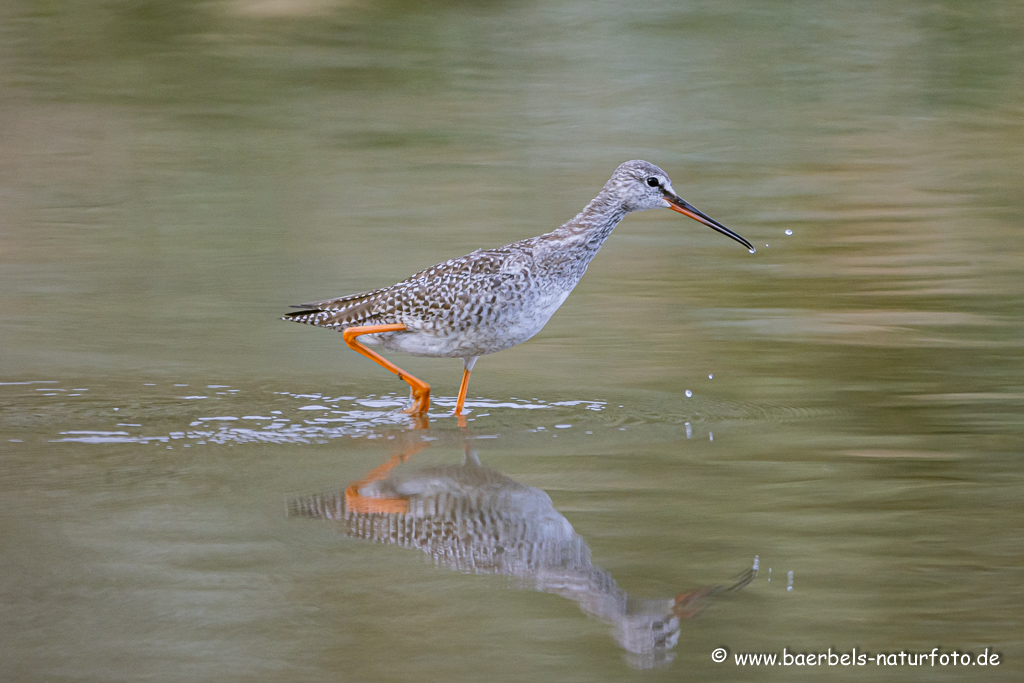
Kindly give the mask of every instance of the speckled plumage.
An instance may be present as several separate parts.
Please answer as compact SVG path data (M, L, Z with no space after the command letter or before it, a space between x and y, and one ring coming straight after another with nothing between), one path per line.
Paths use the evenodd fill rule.
M404 324L407 329L366 335L365 342L421 356L463 358L469 370L478 357L518 345L538 333L570 293L614 228L629 212L657 208L674 208L750 246L746 241L689 206L676 195L665 172L647 161L633 160L620 165L598 195L576 216L552 232L491 249L481 250L432 266L394 285L362 293L298 305L301 310L285 315L283 319L341 331L354 326Z

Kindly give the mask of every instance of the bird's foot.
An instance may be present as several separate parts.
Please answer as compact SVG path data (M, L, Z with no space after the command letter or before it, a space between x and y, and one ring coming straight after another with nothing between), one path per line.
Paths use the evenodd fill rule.
M430 387L422 382L422 387L414 387L412 390L412 403L409 408L405 409L403 412L410 415L424 415L429 411L430 403Z

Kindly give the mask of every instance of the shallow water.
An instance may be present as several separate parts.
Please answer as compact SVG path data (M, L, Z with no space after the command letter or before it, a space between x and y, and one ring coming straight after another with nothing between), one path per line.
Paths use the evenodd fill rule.
M12 3L0 10L0 567L0 677L4 680L587 680L777 680L878 677L869 666L741 667L732 653L997 651L997 667L901 666L899 680L1019 680L1024 668L1024 472L1024 318L1022 12L1013 2L876 5L716 3L433 5L245 1L85 7ZM665 168L685 199L754 242L756 254L670 211L628 216L571 297L536 339L476 364L464 428L450 417L461 363L396 356L398 364L432 384L435 400L426 426L401 415L405 385L343 347L336 334L278 321L287 305L388 284L449 257L547 231L575 214L622 160L643 157ZM379 466L396 461L395 480L457 487L463 509L530 534L532 518L569 526L576 559L540 580L536 563L461 564L424 546L376 541L321 513ZM630 652L611 613L560 587L593 570L637 605L683 598L657 652ZM491 493L444 478L469 457L535 507L479 507ZM390 524L430 523L460 530L459 553L478 547L467 519L378 513ZM755 564L758 576L738 590L719 593Z

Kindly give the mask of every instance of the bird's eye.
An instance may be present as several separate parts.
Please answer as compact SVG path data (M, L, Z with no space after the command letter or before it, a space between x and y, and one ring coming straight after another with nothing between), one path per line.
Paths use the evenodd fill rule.
M658 178L652 176L647 178L646 182L648 186L653 188L655 187L659 187L660 185Z

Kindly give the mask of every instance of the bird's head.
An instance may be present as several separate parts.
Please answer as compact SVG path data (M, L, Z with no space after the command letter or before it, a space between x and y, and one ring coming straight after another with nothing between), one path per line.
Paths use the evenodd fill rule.
M619 200L627 211L640 211L658 208L668 208L687 216L741 243L753 254L754 249L751 243L741 236L692 206L676 194L667 173L653 164L640 160L632 160L621 164L615 171L605 187L605 191Z

